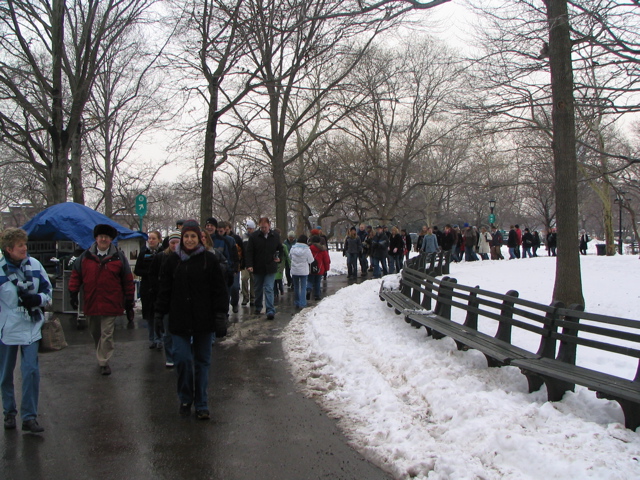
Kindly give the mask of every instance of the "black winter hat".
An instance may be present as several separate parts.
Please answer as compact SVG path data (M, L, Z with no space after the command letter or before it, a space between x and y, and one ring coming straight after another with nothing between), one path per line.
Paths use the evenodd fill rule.
M211 224L212 225L216 228L218 227L218 222L216 218L212 217L211 217L207 219L205 225L207 224Z
M118 234L117 230L113 226L106 224L99 224L94 227L93 232L93 237L95 238L99 235L105 235L109 236L112 240L116 238Z

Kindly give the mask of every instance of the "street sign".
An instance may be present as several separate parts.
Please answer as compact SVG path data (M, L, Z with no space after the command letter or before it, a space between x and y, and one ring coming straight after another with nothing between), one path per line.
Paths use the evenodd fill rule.
M147 200L146 196L141 194L136 197L136 204L135 206L136 214L140 216L140 217L144 217L146 215L147 211Z
M495 220L495 214L489 214L488 220L489 224L494 224Z

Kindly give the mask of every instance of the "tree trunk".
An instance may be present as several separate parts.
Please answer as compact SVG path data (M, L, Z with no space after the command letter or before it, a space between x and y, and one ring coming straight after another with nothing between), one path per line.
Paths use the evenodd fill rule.
M51 125L49 129L52 145L52 158L50 183L47 185L48 205L53 205L67 201L68 179L68 135L64 128L64 123L62 65L62 60L64 48L64 14L66 9L64 0L53 0L52 9L52 74Z
M553 148L555 172L555 184L557 212L557 242L558 252L553 300L561 301L568 305L575 303L584 304L582 289L579 251L576 244L578 226L577 161L575 138L575 122L570 30L566 0L546 0L549 29L549 52L552 90Z
M283 232L288 232L288 217L287 194L287 187L284 163L284 151L280 148L274 148L274 156L272 160L272 171L274 182L274 188L276 211L276 217L275 226ZM279 140L278 142L273 142L280 144Z
M71 185L72 195L73 202L84 205L85 204L84 195L84 191L82 183L82 135L83 123L79 122L71 141L71 177L70 181Z
M614 231L613 222L612 205L610 200L607 202L603 202L603 218L606 248L606 255L611 256L615 255L616 251L616 246L614 240Z

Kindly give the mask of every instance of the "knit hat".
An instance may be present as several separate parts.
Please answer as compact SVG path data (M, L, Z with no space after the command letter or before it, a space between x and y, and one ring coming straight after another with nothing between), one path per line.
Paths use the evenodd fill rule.
M181 232L177 230L170 232L169 237L169 241L173 239L177 239L180 240L181 238Z
M254 221L252 220L248 220L246 223L246 227L251 229L255 229L256 227L256 225Z
M291 237L295 237L295 232L293 231L289 231L288 233L288 237L291 238Z
M311 236L316 236L320 234L320 233L319 229L315 228L317 229L312 229L310 233L311 233Z
M99 235L105 235L109 236L112 240L116 238L118 234L117 230L113 226L106 224L99 224L94 227L93 234L94 239Z
M212 217L211 217L207 219L205 225L209 225L207 224L213 225L216 229L218 226L218 222L216 218Z

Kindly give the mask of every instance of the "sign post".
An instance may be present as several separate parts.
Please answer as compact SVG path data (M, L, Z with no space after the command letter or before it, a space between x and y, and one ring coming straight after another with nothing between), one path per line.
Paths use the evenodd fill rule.
M136 201L135 208L136 212L139 217L139 229L142 233L143 229L143 218L147 212L147 199L145 195L140 194L136 197Z

